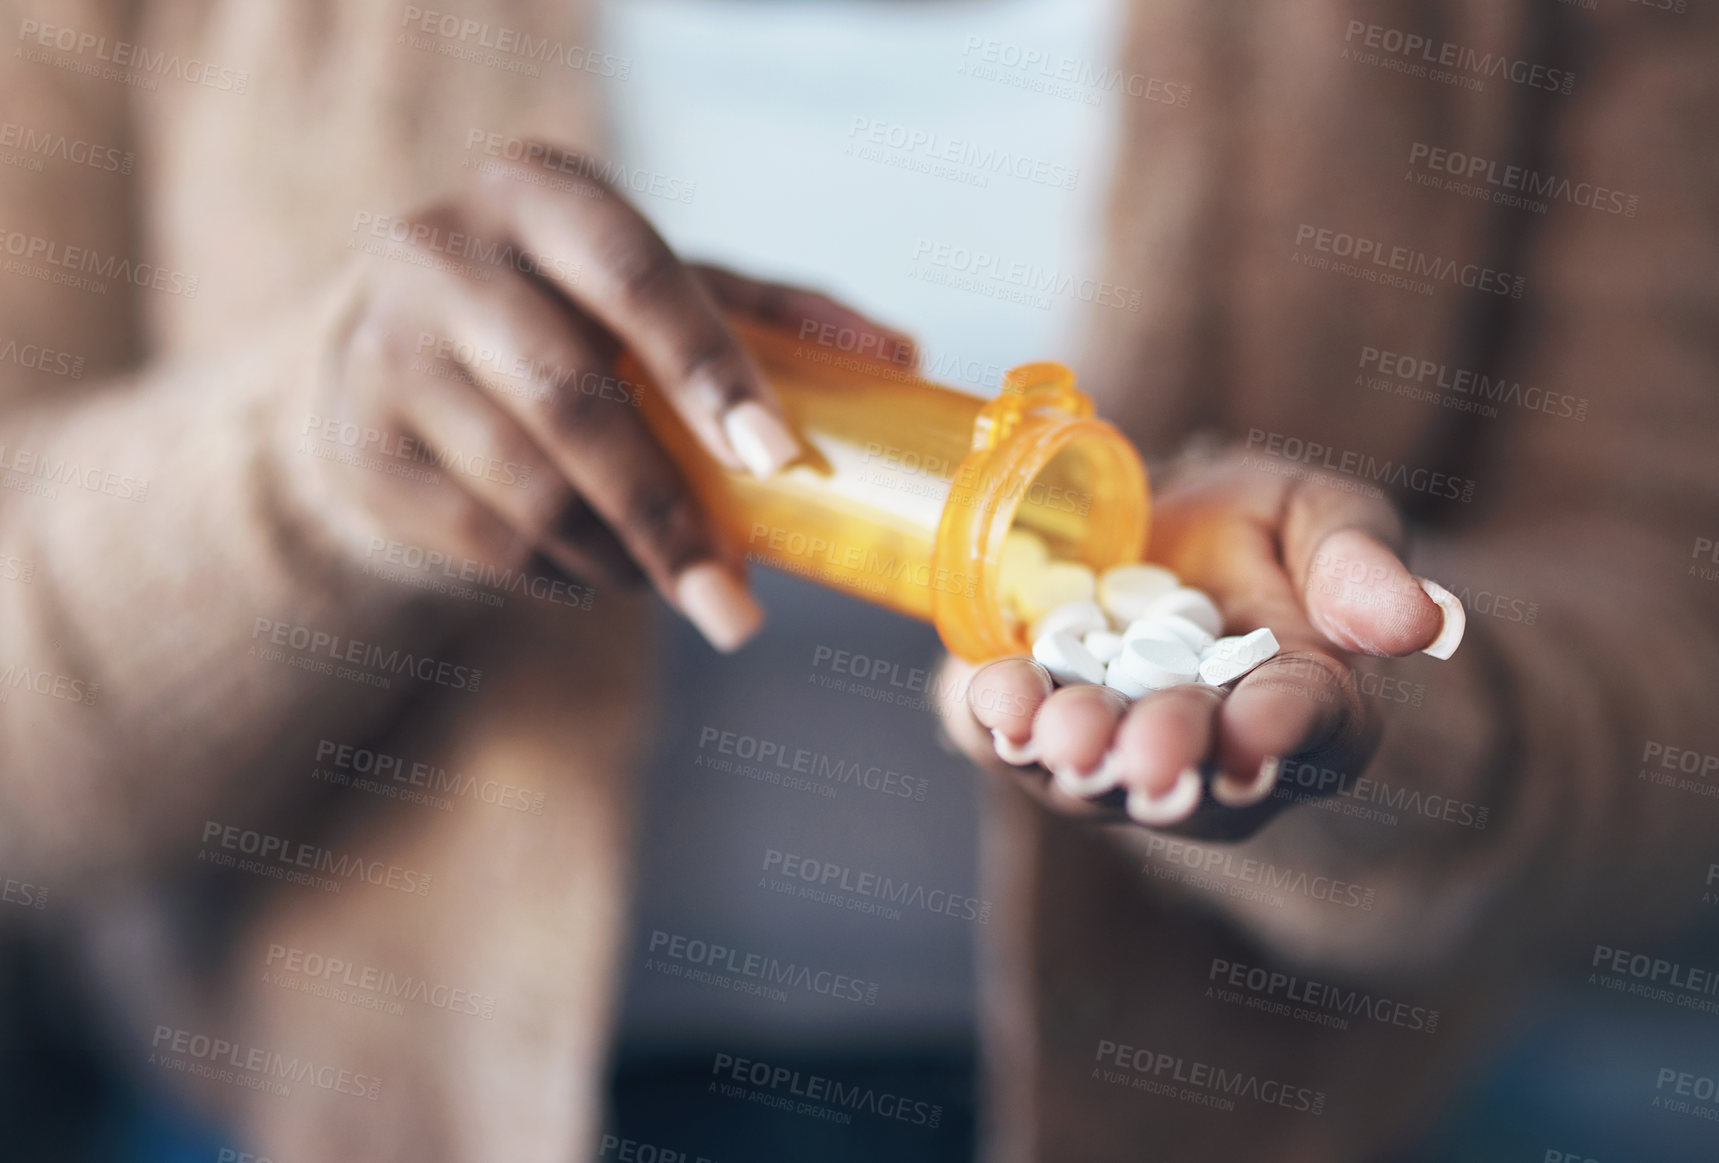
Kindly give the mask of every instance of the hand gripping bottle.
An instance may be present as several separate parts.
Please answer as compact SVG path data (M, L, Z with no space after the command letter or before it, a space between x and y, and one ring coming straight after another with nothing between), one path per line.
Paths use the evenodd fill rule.
M934 624L948 649L972 662L1027 650L1026 632L999 591L999 564L1004 537L1012 527L1029 529L1044 539L1054 557L1083 562L1095 571L1142 559L1148 531L1149 493L1146 472L1136 450L1113 426L1094 417L1091 400L1076 389L1070 369L1049 361L1012 368L999 395L990 401L932 382L889 360L820 346L742 319L730 322L781 399L787 421L806 448L801 458L769 480L729 471L706 452L632 359L623 360L622 376L644 383L642 413L720 530L745 550L746 560L790 572Z

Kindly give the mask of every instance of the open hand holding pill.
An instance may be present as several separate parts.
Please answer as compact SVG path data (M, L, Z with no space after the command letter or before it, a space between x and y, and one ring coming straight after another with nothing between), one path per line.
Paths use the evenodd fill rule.
M1223 625L1220 613L1207 594L1182 585L1172 572L1160 566L1138 564L1113 567L1095 580L1099 601L1080 597L1041 613L1033 623L1033 657L1047 668L1058 684L1101 683L1132 698L1183 682L1200 681L1216 688L1235 681L1279 652L1277 640L1267 627L1240 636L1216 638ZM1056 577L1091 579L1091 571L1078 563L1057 562L1033 533L1015 530L1009 537L1038 545L1005 563L1004 594L1027 594L1032 601L1060 585L1066 593L1086 592L1094 587L1070 581L1042 582L1037 575L1053 572ZM1020 610L1023 616L1035 607Z
M1212 837L1235 837L1256 829L1284 804L1271 796L1285 760L1317 754L1321 764L1358 772L1371 756L1380 731L1372 708L1362 702L1350 660L1359 655L1451 657L1465 631L1461 605L1445 589L1410 574L1393 549L1400 526L1385 500L1243 470L1236 459L1218 458L1174 480L1154 504L1153 561L1113 566L1096 574L1083 562L1060 559L1056 543L1019 527L1008 534L997 583L1032 653L963 669L969 731L955 733L977 757L997 757L1019 771L1034 793L1061 810Z

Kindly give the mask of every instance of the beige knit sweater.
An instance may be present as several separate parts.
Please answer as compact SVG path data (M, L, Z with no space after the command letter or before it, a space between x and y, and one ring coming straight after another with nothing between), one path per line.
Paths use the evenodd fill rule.
M1719 633L1711 584L1689 568L1699 538L1719 539L1719 405L1706 317L1716 295L1713 15L1622 5L1166 0L1135 5L1120 69L1190 89L1187 106L1127 95L1112 207L1111 281L1142 293L1138 312L1096 309L1082 377L1154 457L1198 432L1253 444L1265 471L1288 471L1296 454L1384 481L1415 527L1414 569L1470 596L1470 636L1451 664L1416 659L1368 670L1389 728L1369 783L1330 802L1390 812L1396 822L1305 806L1233 849L1074 826L999 790L987 813L989 897L1001 904L984 967L988 1148L996 1160L1365 1160L1424 1121L1510 992L1535 973L1579 973L1585 948L1651 940L1681 921L1706 858L1706 800L1637 777L1653 744L1719 753L1710 723ZM590 1153L614 994L644 676L614 667L643 627L637 602L604 593L605 617L551 622L519 609L430 617L396 586L302 569L306 530L277 504L266 437L289 386L305 383L358 219L418 204L459 183L471 129L595 145L592 75L615 69L568 0L472 5L481 34L422 17L430 6L266 0L145 4L4 3L0 109L14 124L111 149L116 166L0 166L0 229L153 264L166 289L116 283L105 294L9 269L0 279L7 335L82 361L79 377L0 363L0 443L147 482L145 504L86 488L0 492L0 551L32 562L29 584L0 583L0 658L98 686L93 705L43 696L0 701L0 860L46 885L89 930L127 1031L117 1052L140 1067L163 1026L295 1053L385 1080L374 1102L310 1085L283 1099L208 1081L192 1087L279 1159L558 1160ZM406 909L388 893L252 893L236 904L185 887L209 821L317 835L405 868L460 868ZM544 816L380 812L336 823L302 788L321 741L363 741L544 793ZM265 669L247 655L259 617L371 640L409 639L486 673L480 693L373 693ZM513 999L498 1021L414 1020L334 1007L267 982L271 948L324 951ZM529 77L494 42L502 29L547 39L564 63ZM1367 1001L1349 1030L1260 1009L1292 989L1317 1013ZM165 923L164 899L204 901L198 956ZM1512 167L1545 212L1469 195ZM1488 413L1462 408L1479 376L1513 385ZM1465 481L1464 500L1431 495L1432 472ZM1254 968L1297 979L1256 990Z

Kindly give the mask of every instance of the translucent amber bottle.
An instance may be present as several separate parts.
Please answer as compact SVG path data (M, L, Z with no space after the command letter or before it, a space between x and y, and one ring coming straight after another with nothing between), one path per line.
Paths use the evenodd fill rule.
M1114 427L1094 417L1091 400L1076 389L1071 371L1058 363L1033 363L1010 370L999 395L989 401L927 380L886 360L844 352L738 320L733 325L775 389L807 454L767 481L728 471L705 452L657 390L643 392L643 413L713 518L752 561L784 570L933 623L951 652L974 662L1026 649L1025 633L998 591L999 560L1004 535L1016 525L1040 534L1057 557L1084 562L1096 570L1141 559L1148 531L1149 495L1145 469L1136 451ZM645 379L635 364L622 369L628 379Z

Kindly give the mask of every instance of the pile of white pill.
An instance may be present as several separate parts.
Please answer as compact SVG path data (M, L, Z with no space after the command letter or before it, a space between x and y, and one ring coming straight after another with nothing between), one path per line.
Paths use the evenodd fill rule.
M1237 681L1279 652L1279 644L1270 629L1261 628L1239 636L1219 637L1223 620L1213 601L1200 590L1182 585L1172 570L1146 563L1118 565L1098 574L1082 563L1053 558L1042 537L1018 528L1005 535L998 580L1007 609L1028 627L1033 656L1060 685L1103 684L1133 699L1159 689L1196 681L1217 688Z

